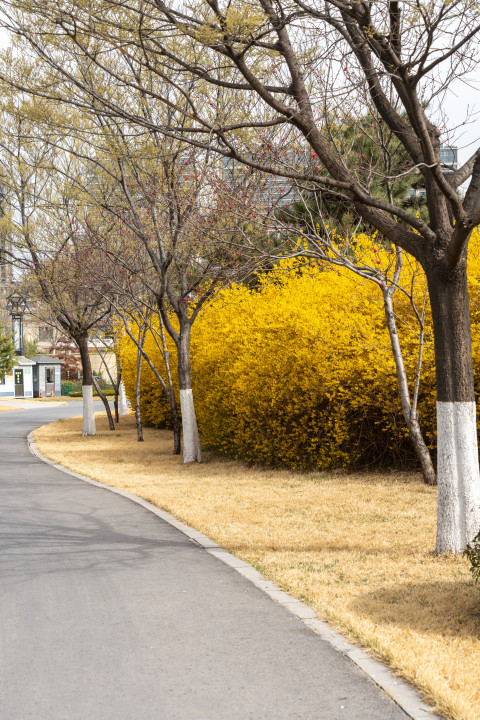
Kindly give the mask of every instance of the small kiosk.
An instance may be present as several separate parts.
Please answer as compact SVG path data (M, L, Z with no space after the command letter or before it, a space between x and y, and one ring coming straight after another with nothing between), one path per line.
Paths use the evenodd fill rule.
M36 365L35 361L19 356L16 360L16 364L10 372L0 377L0 397L23 398L33 397L33 369Z
M59 359L54 356L40 355L33 358L34 367L33 372L33 396L38 397L57 396L61 396L61 366L64 361Z

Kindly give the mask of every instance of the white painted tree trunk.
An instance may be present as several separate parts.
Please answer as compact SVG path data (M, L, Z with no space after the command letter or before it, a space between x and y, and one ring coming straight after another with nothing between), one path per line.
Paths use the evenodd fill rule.
M96 430L93 399L93 389L92 385L82 385L83 403L83 423L82 434L83 436L96 435Z
M124 416L128 414L128 407L126 395L125 388L123 380L121 380L119 388L119 401L118 410L120 416Z
M438 517L436 553L461 553L477 533L480 527L480 479L479 475L476 418L476 406L474 402L437 402L437 445Z
M480 529L480 476L477 439L475 394L471 340L471 326L467 274L466 253L455 267L450 269L433 257L424 265L427 276L434 331L436 379L437 383L437 472L438 496L437 553L461 553Z
M183 448L183 455L184 463L195 462L202 462L196 415L195 412L192 389L180 389L180 397L182 420Z

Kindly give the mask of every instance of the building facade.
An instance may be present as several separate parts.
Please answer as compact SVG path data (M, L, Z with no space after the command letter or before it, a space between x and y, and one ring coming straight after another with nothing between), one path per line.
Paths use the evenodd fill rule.
M36 365L35 361L21 356L17 357L15 365L10 372L0 377L0 397L23 398L31 398L34 396L33 391L33 369Z

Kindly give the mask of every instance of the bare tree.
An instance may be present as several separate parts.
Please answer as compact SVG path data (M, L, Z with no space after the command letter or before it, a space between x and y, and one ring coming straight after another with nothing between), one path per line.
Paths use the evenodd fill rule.
M155 297L146 295L145 280L146 269L138 260L139 255L138 248L134 248L134 252L128 252L123 245L110 250L106 254L110 260L103 271L108 276L108 284L112 291L112 304L117 322L121 321L121 333L125 333L138 350L138 368L141 372L141 362L143 358L158 381L167 399L170 408L174 441L173 454L181 454L181 423L171 371L170 358L163 322L157 308ZM155 349L162 359L162 367L158 367L145 349L146 334L149 333ZM141 423L140 408L140 380L137 375L136 399L135 406L138 427ZM121 378L121 373L116 383L118 388ZM140 282L137 277L144 278Z
M218 168L217 156L211 157L180 142L155 134L146 142L143 138L132 140L131 126L99 118L97 126L96 155L87 161L93 163L103 181L92 184L89 190L102 215L103 222L99 223L95 215L97 244L116 266L118 295L117 310L126 321L125 332L129 323L139 321L139 334L128 333L137 343L145 324L151 328L165 361L166 381L162 379L140 342L139 350L158 378L170 403L175 436L178 435L179 422L165 339L162 335L165 329L176 345L181 409L184 462L201 461L201 451L194 402L190 361L190 341L193 324L205 305L218 289L252 272L254 261L249 257L243 263L238 250L230 250L231 236L237 232L235 219L221 208L215 180ZM159 333L153 326L152 318L160 315ZM175 451L179 450L179 437L176 438ZM121 283L127 290L119 292Z
M26 108L26 103L19 101L20 107L13 102L2 108L2 141L0 145L0 182L4 188L5 202L8 212L4 219L4 229L9 235L12 247L9 260L15 264L32 299L38 301L38 312L45 312L43 319L70 337L77 345L81 357L84 414L83 435L95 434L92 385L93 379L88 344L89 333L110 311L104 286L94 288L92 277L98 276L99 256L87 251L85 230L79 218L83 213L83 208L70 197L70 188L55 182L51 171L54 152L52 143L40 133L35 125L33 107Z

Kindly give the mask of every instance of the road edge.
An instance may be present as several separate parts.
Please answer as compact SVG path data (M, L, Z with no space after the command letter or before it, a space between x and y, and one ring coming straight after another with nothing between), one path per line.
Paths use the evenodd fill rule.
M177 519L172 515L140 497L123 490L107 485L88 477L70 470L44 456L37 447L33 436L34 430L27 434L27 442L30 452L40 461L51 466L60 471L87 483L123 496L145 508L181 532L200 546L207 552L236 571L298 618L331 646L348 658L356 665L405 712L413 720L430 720L439 716L434 713L433 708L423 701L419 693L404 680L397 676L385 665L372 657L359 647L351 644L340 634L335 631L325 622L318 619L315 611L311 608L282 590L272 581L266 578L250 564L233 555L205 535Z

